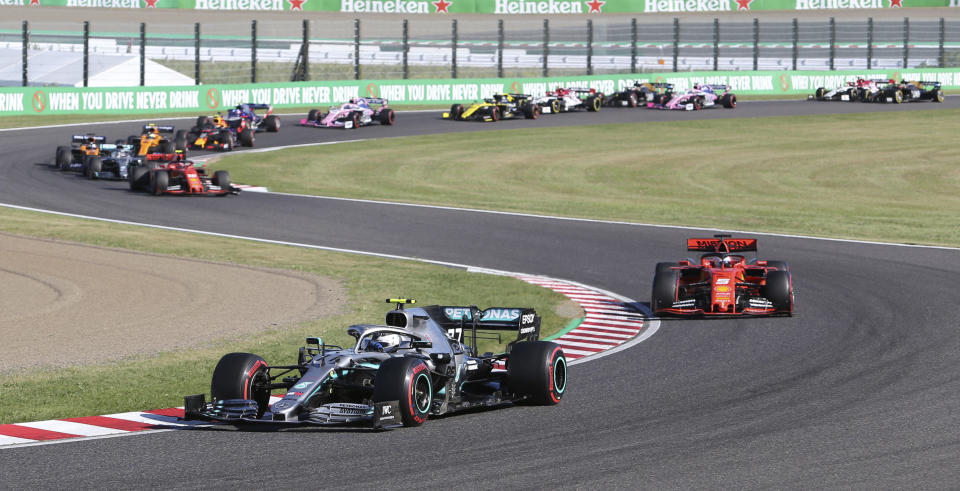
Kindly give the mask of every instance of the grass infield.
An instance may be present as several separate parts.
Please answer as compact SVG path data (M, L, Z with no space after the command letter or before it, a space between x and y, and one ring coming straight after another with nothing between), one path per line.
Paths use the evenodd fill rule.
M960 122L960 110L933 110L896 113L747 118L734 120L615 124L558 128L515 129L387 139L244 155L225 156L211 166L229 170L234 181L268 186L270 191L463 207L564 216L935 245L960 246L960 166L956 165L954 132Z

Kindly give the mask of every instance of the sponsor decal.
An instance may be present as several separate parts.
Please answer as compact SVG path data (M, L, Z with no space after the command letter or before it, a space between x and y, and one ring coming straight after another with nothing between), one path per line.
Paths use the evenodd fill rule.
M581 1L557 0L542 0L538 1L528 0L495 0L494 11L495 14L578 14L583 13L583 6L585 2ZM600 12L599 8L606 2L594 0L590 3L598 4L596 12ZM595 11L591 7L591 12Z
M341 0L341 12L358 13L407 13L411 14L422 13L429 13L429 1L407 0Z
M303 389L309 387L310 383L308 382L301 382L293 386L293 389Z
M535 331L535 327L531 326L532 327L526 327L519 330L519 334L527 334L531 333Z
M46 108L48 104L48 98L45 92L41 90L39 90L34 93L32 100L33 108L35 112L39 113L43 112Z
M449 13L448 9L454 2L449 2L445 0L438 0L431 3L435 8L435 13Z
M594 0L585 3L589 8L589 13L602 13L602 7L607 2L599 0Z
M303 396L304 393L302 392L295 392L291 391L286 394L288 396L293 396L298 397Z
M82 7L105 8L140 8L140 0L67 0L66 5L68 7Z
M526 324L533 323L535 319L535 314L527 314L522 316L521 323Z
M510 321L518 319L521 313L520 309L498 309L492 308L485 311L480 321Z
M158 0L145 0L146 6L148 8L156 8Z
M730 291L730 287L728 286L720 286L716 288L716 292L721 293L726 293ZM718 297L721 295L717 295Z
M730 4L730 0L646 0L645 5L644 12L704 12L727 11L732 10Z
M207 107L211 109L215 109L219 107L221 100L221 95L219 90L215 88L212 88L207 91L206 96L206 101Z
M890 0L890 8L902 8L902 1L904 0Z
M729 284L729 278L718 278L715 283L718 285L725 285Z
M293 11L303 11L303 4L307 3L308 0L287 0L290 5L290 10Z
M390 405L386 405L381 407L381 416L388 416L392 415L392 411L392 407ZM392 419L392 416L391 417L390 419Z
M282 0L196 0L195 9L200 10L235 10L266 11L273 10L280 11L284 10Z
M746 11L750 10L750 4L751 4L753 0L735 0L737 4L737 10L740 11Z
M835 9L874 9L885 8L881 0L796 0L795 10Z

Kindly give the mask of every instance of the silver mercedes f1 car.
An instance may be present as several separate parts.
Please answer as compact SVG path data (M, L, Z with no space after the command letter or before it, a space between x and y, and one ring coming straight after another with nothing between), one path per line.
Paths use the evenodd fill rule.
M429 417L471 408L521 402L544 405L559 404L566 388L567 361L560 345L538 340L541 318L531 308L491 308L435 306L403 308L416 301L404 299L387 299L397 307L387 313L385 325L352 325L347 331L355 340L354 347L327 346L320 338L310 337L300 351L297 365L271 366L261 357L248 353L231 353L223 356L213 371L210 403L203 394L185 397L185 419L223 422L237 425L263 423L278 425L357 425L379 428L422 425ZM476 354L478 331L517 331L517 339L508 344L505 354ZM271 390L287 390L283 398L270 405Z

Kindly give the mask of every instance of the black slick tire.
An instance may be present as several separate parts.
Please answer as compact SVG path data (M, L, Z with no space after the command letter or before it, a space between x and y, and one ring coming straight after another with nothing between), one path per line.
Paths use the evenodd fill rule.
M166 141L160 144L159 148L160 153L167 154L174 154L176 151L176 145L171 141Z
M405 427L420 426L428 419L433 397L433 388L429 368L422 359L411 357L396 357L383 360L377 372L374 383L373 402L399 401L402 422Z
M213 401L222 400L238 399L255 400L258 405L258 418L262 416L269 405L270 389L264 388L269 381L267 371L269 365L259 356L248 353L229 353L221 358L214 370L211 382L211 396Z
M198 116L195 125L199 128L203 128L211 123L209 116Z
M144 166L140 165L136 165L129 170L128 177L129 184L131 192L145 189L149 179L149 170Z
M763 295L771 302L778 313L783 313L788 315L792 315L792 293L791 274L787 271L778 271L768 272L763 290Z
M458 120L461 118L464 108L462 104L452 104L450 111L450 119L454 120Z
M587 99L586 104L587 110L590 112L599 112L602 104L601 98L595 96Z
M160 195L164 193L169 186L169 173L164 170L157 170L152 173L151 186L151 192L155 195Z
M530 342L519 342L513 345L507 363L507 379L510 390L530 403L542 405L554 405L559 403L562 398L566 388L567 376L567 368L566 359L562 349L558 344L545 341L534 341Z
M246 128L238 133L238 138L241 146L248 147L253 147L255 139L253 130L249 128Z
M815 94L815 100L821 101L824 100L824 95L826 92L825 88L821 87L816 89Z
M55 164L56 168L60 169L61 171L65 171L69 169L72 159L72 152L70 147L66 146L58 146L56 151Z
M264 122L264 126L267 132L278 132L280 128L280 122L279 118L275 115L270 115L265 117Z
M89 179L96 179L98 176L102 169L102 160L100 156L91 156L87 158L83 170L84 176Z
M316 109L313 109L308 112L307 118L306 118L308 122L311 122L318 121L320 113L320 110Z
M229 172L225 170L219 170L214 172L214 175L212 180L213 184L218 186L227 191L229 191L231 187L231 182Z
M650 307L655 313L660 309L671 307L677 299L677 294L679 275L679 271L675 270L658 271L654 277L652 294Z
M179 150L184 151L187 149L187 134L185 130L178 130L175 135L174 140L174 146L175 150Z
M393 125L395 118L395 113L393 109L387 108L388 109L381 110L378 115L380 124L383 125Z

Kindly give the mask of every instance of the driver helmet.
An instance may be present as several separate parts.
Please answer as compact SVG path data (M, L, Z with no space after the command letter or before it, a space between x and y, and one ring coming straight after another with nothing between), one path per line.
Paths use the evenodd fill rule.
M212 121L213 125L218 126L218 127L223 125L224 121L222 117L218 114L214 116L213 115Z
M701 258L701 267L717 267L718 259L714 256L705 256Z

